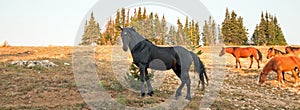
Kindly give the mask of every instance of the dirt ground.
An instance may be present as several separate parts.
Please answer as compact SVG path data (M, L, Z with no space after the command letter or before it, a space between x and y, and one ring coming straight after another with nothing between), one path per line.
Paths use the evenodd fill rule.
M259 109L300 109L300 87L293 87L294 78L292 77L290 72L285 75L287 80L283 86L278 86L277 77L273 71L268 75L267 80L264 85L258 86L258 80L259 74L263 68L257 69L257 64L255 61L251 70L248 67L250 63L249 58L241 60L243 69L235 69L235 60L231 55L226 54L222 57L218 57L219 48L205 47L201 47L196 50L203 50L205 53L199 56L205 65L210 79L210 83L206 90L202 91L196 87L198 79L192 72L190 76L193 81L192 84L193 97L191 101L184 100L185 90L183 90L182 96L179 100L174 98L174 93L181 82L172 71L166 71L159 74L162 71L155 71L153 82L154 90L154 96L139 97L139 90L133 85L124 84L128 81L137 82L137 81L128 79L127 68L131 61L129 53L124 52L118 47L107 46L91 47L61 47L53 46L49 47L0 47L0 109L121 109L145 108L156 109L199 109L200 104L211 109ZM52 67L47 68L41 67L36 67L31 69L10 64L10 62L18 60L48 60L60 66ZM265 58L268 47L257 47L263 54L262 68L270 60ZM284 51L284 47L274 47L280 50ZM216 96L215 100L212 95ZM220 89L216 88L220 85ZM209 94L214 92L217 94ZM218 59L225 59L223 61ZM71 65L65 65L67 63Z

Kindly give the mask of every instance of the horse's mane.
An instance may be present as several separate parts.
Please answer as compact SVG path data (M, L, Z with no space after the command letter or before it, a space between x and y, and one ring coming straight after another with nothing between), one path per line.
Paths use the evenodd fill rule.
M287 54L279 50L275 49L274 48L275 53L276 53Z
M299 47L295 47L289 46L287 47L290 48L292 50L299 50L300 48Z
M240 47L232 47L234 51L238 48Z
M277 49L273 48L275 52L275 53L279 53L283 55L283 54L287 54ZM273 49L271 48L268 49L269 51Z

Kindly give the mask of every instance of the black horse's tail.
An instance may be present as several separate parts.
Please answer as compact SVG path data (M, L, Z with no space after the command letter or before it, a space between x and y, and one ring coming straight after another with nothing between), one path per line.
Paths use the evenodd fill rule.
M257 49L256 49L258 53L259 57L259 61L262 61L262 53Z
M198 82L198 86L199 88L200 81L201 79L202 85L202 89L203 91L205 87L204 84L205 84L204 77L204 75L208 86L208 80L209 80L207 76L205 68L202 62L196 54L192 52L190 52L192 56L194 63L194 71L196 71L199 75L200 80Z

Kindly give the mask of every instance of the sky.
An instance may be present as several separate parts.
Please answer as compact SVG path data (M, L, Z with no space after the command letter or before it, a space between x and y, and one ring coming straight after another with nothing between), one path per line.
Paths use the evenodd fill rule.
M89 14L95 4L98 3L98 0L0 0L0 42L7 40L10 45L21 46L39 46L58 45L62 46L67 45L71 46L75 44L75 40L79 29L83 22ZM234 10L238 16L242 16L244 21L244 25L248 30L248 36L252 36L256 24L260 23L260 16L262 12L267 12L277 17L288 44L292 45L293 44L300 45L300 34L298 26L300 26L300 16L298 13L300 2L299 0L284 0L286 1L278 0L199 0L207 9L218 24L220 24L224 21L226 7L230 11ZM166 17L168 21L174 21L174 19L183 17L175 12L179 10L169 11L152 7L152 11L157 11L166 15L171 14L175 14L170 17ZM141 0L137 0L137 2L141 2ZM103 23L99 24L103 26Z

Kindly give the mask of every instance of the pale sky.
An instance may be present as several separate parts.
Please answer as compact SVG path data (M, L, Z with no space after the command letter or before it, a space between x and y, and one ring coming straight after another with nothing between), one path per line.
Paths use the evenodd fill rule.
M75 38L80 25L85 18L86 15L90 12L92 7L99 1L96 0L0 0L0 42L6 40L12 45L38 46L57 45L74 45ZM221 24L224 19L226 7L230 10L235 10L236 13L244 18L244 25L248 30L248 36L252 36L252 34L256 24L260 23L260 16L262 11L267 11L273 15L276 15L284 34L288 44L300 44L300 34L299 30L300 22L300 16L298 13L300 2L299 0L224 0L200 0L204 6L206 6L209 11L218 24ZM167 21L179 18L175 15L169 18L166 15ZM165 9L160 12L157 13L165 13ZM137 0L137 2L141 2L141 0ZM185 22L183 18L181 22ZM104 23L100 23L100 25L104 25ZM161 11L156 9L155 11Z

